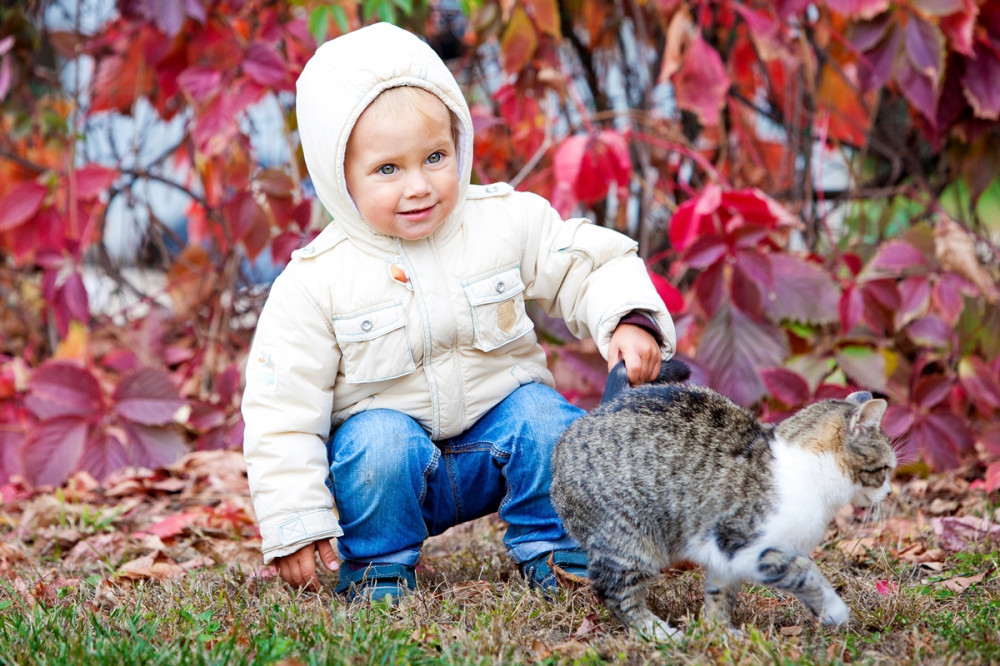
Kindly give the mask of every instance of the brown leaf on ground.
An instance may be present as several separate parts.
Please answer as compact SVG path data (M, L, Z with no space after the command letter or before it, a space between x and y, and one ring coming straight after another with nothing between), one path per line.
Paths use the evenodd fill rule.
M122 565L115 574L117 578L134 581L152 579L161 581L182 576L187 572L170 557L161 553L156 553L143 556Z
M958 594L960 594L973 585L982 581L993 570L992 569L974 576L962 577L954 577L939 582L938 584Z
M8 570L13 565L23 562L27 559L27 555L21 545L15 542L11 543L4 541L0 541L0 571Z
M94 535L76 543L63 561L63 565L70 568L86 568L90 565L103 564L115 567L125 558L126 538L121 532L113 532Z

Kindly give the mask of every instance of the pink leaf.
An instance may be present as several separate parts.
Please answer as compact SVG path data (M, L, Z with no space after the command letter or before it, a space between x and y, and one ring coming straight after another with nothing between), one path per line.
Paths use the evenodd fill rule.
M760 373L765 385L772 395L786 406L795 407L802 405L809 399L810 393L809 385L803 377L797 373L784 368L769 368L761 371Z
M835 351L834 356L840 369L858 386L868 390L885 392L886 388L885 365L885 358L878 350L865 346L846 346Z
M188 67L178 75L177 81L181 89L194 101L200 103L207 99L220 90L222 78L222 73L215 68L200 66Z
M765 301L765 309L770 319L775 322L792 321L814 324L828 324L836 321L838 308L841 298L840 288L831 275L818 264L785 253L776 253L769 256L773 279L769 296Z
M966 356L961 359L958 367L959 379L963 388L975 399L993 408L1000 408L1000 381L993 370L981 359L975 356Z
M766 394L766 389L758 369L779 366L788 353L786 337L781 330L768 324L756 322L729 304L724 303L709 322L703 332L697 358L709 370L713 387L742 405L749 406L760 400Z
M725 266L724 262L718 262L706 270L696 278L693 285L696 301L708 317L714 316L721 306L725 295Z
M689 246L684 253L682 260L692 268L703 269L708 267L725 257L728 251L728 246L720 236L713 234L703 234L695 239L693 243Z
M906 51L913 66L917 71L932 81L935 85L940 78L943 67L944 38L937 27L918 15L911 14L905 26L905 39Z
M81 457L79 468L89 473L98 480L104 480L113 472L130 465L129 456L117 434L103 430L93 433L88 440Z
M246 52L243 67L244 72L252 79L263 86L272 87L284 82L287 76L287 67L282 58L274 48L267 44L260 42L255 42L249 46Z
M858 16L863 19L870 19L888 9L890 3L889 0L827 0L827 3L830 8L845 16L850 17Z
M31 181L23 181L11 188L0 202L0 232L10 230L20 226L37 214L48 191L47 187Z
M113 397L113 409L115 413L135 423L146 425L164 425L172 422L174 414L185 404L166 372L160 369L147 367L138 370L122 378L115 390Z
M65 361L48 361L36 370L29 383L29 393L25 400L25 404L30 411L40 419L46 419L66 417L90 417L99 416L103 410L103 396L97 379L89 370Z
M118 170L93 163L91 163L75 171L76 187L76 195L79 200L88 201L96 198L107 191L120 175Z
M975 0L961 0L959 4L963 5L963 10L941 17L939 24L952 50L970 57L974 56L973 41L974 31L978 9Z
M987 469L984 476L984 488L987 493L993 493L1000 489L1000 462L993 462Z
M849 286L843 293L839 301L838 310L842 330L848 334L862 319L864 312L864 303L862 290L855 286Z
M702 38L699 31L692 40L681 67L672 77L678 106L695 114L704 125L712 127L719 125L720 116L730 84L722 59L717 51Z
M175 431L165 428L155 427L126 422L124 426L131 446L131 461L134 465L151 468L159 467L175 462L187 449L181 437Z
M955 333L942 319L935 315L929 315L915 320L905 329L907 336L916 344L927 347L936 348L948 348L954 343Z
M929 280L924 276L917 276L904 279L899 285L900 305L895 314L895 325L897 329L902 328L912 320L926 313L930 303L931 289Z
M967 550L973 547L984 547L988 550L995 548L1000 544L1000 524L994 523L991 519L968 516L938 518L932 519L931 524L943 547L948 550L954 552Z
M203 514L194 512L185 512L171 515L164 519L147 527L143 531L165 539L176 537L191 525L202 518Z
M1000 118L1000 60L995 49L981 42L977 42L974 49L975 57L966 61L966 70L962 80L965 96L971 106L976 117L994 121Z
M876 590L879 595L884 596L889 596L897 592L899 588L898 584L894 581L884 580L878 580L876 583Z
M870 48L864 50L862 56L859 60L858 76L863 91L869 91L884 86L892 77L894 65L903 39L903 29L894 24L890 23L884 38L879 41Z
M883 429L888 436L893 439L901 437L909 432L913 426L915 419L914 413L906 407L899 405L890 405L883 419Z
M88 435L88 424L79 418L63 417L43 421L35 426L26 441L23 452L23 463L26 476L36 485L61 485L75 469L80 458Z
M911 244L902 240L892 240L880 246L870 264L872 269L896 275L908 270L918 268L923 268L927 265L923 254Z
M897 70L895 74L895 78L906 98L918 112L922 114L929 124L934 128L936 121L936 113L938 104L939 92L934 81L921 73L905 58L897 59Z

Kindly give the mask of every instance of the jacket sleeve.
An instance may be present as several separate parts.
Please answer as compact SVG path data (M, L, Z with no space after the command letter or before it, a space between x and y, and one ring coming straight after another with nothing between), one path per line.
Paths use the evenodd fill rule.
M622 318L635 311L647 313L662 332L661 353L665 359L674 354L676 336L672 319L651 281L644 263L637 253L637 242L613 230L592 224L589 220L577 218L565 220L541 197L524 194L526 230L525 257L522 268L527 286L527 296L535 300L548 315L563 318L572 334L579 338L592 337L597 344L600 352L606 359L611 335Z
M274 283L259 319L248 359L242 409L245 424L244 449L252 500L260 528L264 561L268 563L276 557L288 555L309 543L342 535L330 492L325 483L329 475L325 442L330 433L334 386L340 359L330 320L300 282L286 271Z

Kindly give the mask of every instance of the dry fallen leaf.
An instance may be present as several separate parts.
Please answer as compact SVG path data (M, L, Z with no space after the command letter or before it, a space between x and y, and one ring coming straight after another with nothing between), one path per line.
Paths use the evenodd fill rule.
M129 580L143 580L152 579L161 581L182 576L187 572L171 558L161 553L156 553L143 556L122 565L115 574L119 578Z
M779 633L784 636L789 637L800 636L803 632L803 627L796 625L792 625L794 626L789 626L780 628Z
M956 577L940 581L940 585L954 592L959 594L963 592L974 584L982 581L989 572L985 572L969 577Z

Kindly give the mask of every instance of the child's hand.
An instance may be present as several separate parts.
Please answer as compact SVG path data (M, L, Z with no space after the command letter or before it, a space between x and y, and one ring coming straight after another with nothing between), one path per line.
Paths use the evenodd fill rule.
M637 385L654 380L659 375L661 362L661 353L659 345L651 333L639 326L631 324L619 324L612 335L608 351L608 368L609 372L619 360L624 360L630 385Z
M308 544L292 554L274 559L279 573L283 580L296 588L303 588L315 592L319 592L321 588L316 576L315 557L315 551L318 549L321 560L328 570L333 571L339 568L337 556L329 540L323 539L312 544Z

